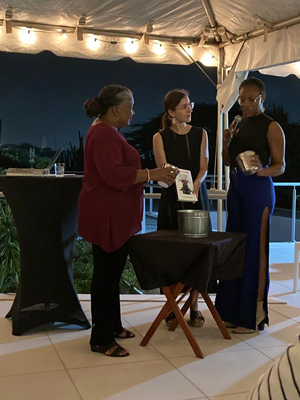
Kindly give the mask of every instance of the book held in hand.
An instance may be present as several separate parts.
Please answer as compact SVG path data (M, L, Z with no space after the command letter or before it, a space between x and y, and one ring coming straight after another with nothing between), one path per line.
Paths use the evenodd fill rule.
M177 192L178 197L178 201L187 202L195 202L198 200L196 195L193 193L194 187L192 178L191 171L182 169L179 169L179 172L177 176L175 181Z

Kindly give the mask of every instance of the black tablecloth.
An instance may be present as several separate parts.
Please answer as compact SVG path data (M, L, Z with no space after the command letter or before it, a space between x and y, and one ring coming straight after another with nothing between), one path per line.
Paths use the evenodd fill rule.
M13 318L13 334L18 335L35 326L52 321L60 321L80 325L88 328L90 325L82 309L75 290L72 278L72 266L74 242L77 229L77 203L82 184L82 177L69 176L61 177L16 177L0 176L0 188L4 193L13 213L19 239L21 260L21 273L19 286L13 306L7 316Z
M241 233L210 232L206 238L191 238L179 236L177 231L167 230L162 230L145 234L137 235L129 240L129 253L133 266L142 289L148 290L181 282L188 286L198 290L200 292L207 292L207 287L210 279L227 280L237 278L243 276L244 260L244 251L246 235Z

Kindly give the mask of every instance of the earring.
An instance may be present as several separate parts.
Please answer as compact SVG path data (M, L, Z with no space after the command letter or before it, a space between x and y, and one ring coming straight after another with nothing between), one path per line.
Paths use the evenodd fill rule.
M172 117L172 124L176 124L177 121L175 117Z

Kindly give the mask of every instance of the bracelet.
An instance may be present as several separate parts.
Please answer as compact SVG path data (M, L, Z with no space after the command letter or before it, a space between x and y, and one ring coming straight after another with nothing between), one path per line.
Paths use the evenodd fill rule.
M149 169L146 168L147 176L147 183L150 183L151 177L150 178L150 173Z

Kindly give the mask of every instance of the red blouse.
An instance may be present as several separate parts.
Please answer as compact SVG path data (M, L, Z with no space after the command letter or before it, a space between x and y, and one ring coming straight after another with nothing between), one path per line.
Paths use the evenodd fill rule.
M78 232L85 239L93 244L98 245L107 252L115 251L123 245L127 240L141 229L141 225L143 206L143 184L133 184L137 175L137 170L141 168L140 157L138 151L128 144L124 138L116 129L105 123L101 123L90 127L85 144L83 187L79 196L78 225Z

